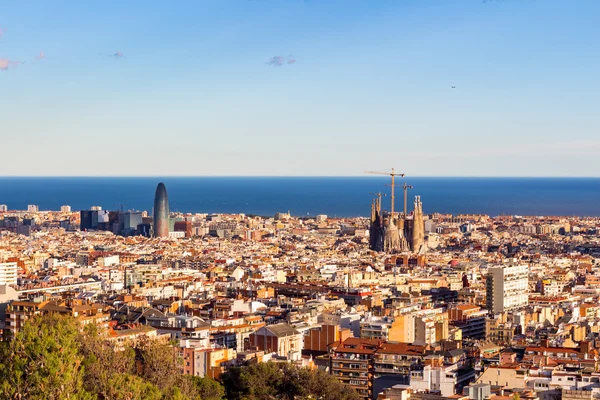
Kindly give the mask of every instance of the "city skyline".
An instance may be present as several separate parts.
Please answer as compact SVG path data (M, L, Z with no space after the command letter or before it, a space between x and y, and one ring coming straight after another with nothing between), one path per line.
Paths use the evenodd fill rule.
M0 172L0 399L354 400L600 400L600 116L599 0L180 0L172 2L122 1L6 0L0 8L0 124L2 153Z
M595 49L600 32L594 17L600 13L600 2L584 0L513 1L291 1L273 2L179 2L175 5L140 2L80 4L58 1L4 4L0 22L0 103L4 147L18 150L5 153L1 176L360 176L364 170L394 167L410 176L549 176L600 176L595 161L600 153L600 142L596 132L600 119L594 108L600 99L600 81L595 77L600 58Z
M382 192L387 195L382 199L384 211L391 209L389 177L367 175L362 177L298 178L294 177L248 178L146 178L0 178L0 205L5 204L11 210L26 209L31 204L38 205L40 210L57 210L67 203L73 210L84 210L96 205L108 209L145 210L151 212L157 182L162 181L169 189L169 208L176 212L242 213L261 215L270 215L291 209L293 215L315 215L324 213L333 216L369 216L369 205L375 193ZM412 210L412 195L418 195L426 199L424 213L481 213L493 215L600 215L597 201L600 190L600 178L428 178L406 177L397 183L395 211L402 211L402 182L408 183L408 211Z

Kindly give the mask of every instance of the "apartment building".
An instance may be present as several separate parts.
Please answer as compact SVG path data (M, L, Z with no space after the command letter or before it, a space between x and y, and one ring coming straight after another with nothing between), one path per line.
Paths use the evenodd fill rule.
M446 362L443 355L436 354L425 357L423 366L411 371L410 376L410 385L412 389L429 393L436 393L444 397L448 397L462 391L463 387L467 385L475 378L475 371L469 368L460 368L459 363Z
M406 384L409 379L410 368L420 362L426 350L426 346L417 346L407 343L388 343L381 340L358 338L348 338L342 342L332 345L330 352L330 372L343 383L353 388L365 399L370 399L374 393L378 393L385 388L398 384Z
M255 332L249 335L249 346L266 352L275 353L280 357L284 357L291 361L296 361L301 359L301 354L303 346L303 335L290 325L283 323L268 325L260 328Z
M69 315L77 319L82 325L91 324L107 327L110 316L103 308L101 304L89 304L82 301L67 304L60 302L47 300L42 302L24 301L13 301L7 307L5 315L5 330L10 332L13 336L18 333L23 326L25 322L35 316L56 313L64 315Z
M183 373L189 375L217 379L225 369L226 365L236 359L237 355L235 349L219 348L214 348L196 347L189 341L185 341L184 346L180 351L183 361Z
M516 308L527 305L529 288L528 283L529 266L524 264L518 265L515 259L509 259L507 263L502 265L489 267L486 279L486 303L488 311L495 313L499 313L503 311Z
M8 262L6 263L0 263L0 285L17 285L17 277L18 273L17 262Z
M451 324L461 329L463 338L480 339L484 339L486 332L486 320L487 310L482 310L479 306L472 304L460 304L448 310Z

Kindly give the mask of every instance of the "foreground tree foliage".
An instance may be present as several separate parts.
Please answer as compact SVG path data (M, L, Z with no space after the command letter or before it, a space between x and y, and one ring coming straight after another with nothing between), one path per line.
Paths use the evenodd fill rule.
M96 326L91 325L86 327L80 337L80 351L84 359L83 363L84 371L84 388L91 393L95 393L99 399L127 399L130 397L115 397L115 385L122 387L123 383L129 383L133 386L138 386L140 382L133 380L133 375L135 371L135 351L131 348L127 348L122 351L114 351L112 346L100 337ZM136 387L135 390L140 390Z
M311 399L334 400L349 400L360 399L355 391L341 384L333 377L322 371L296 367L289 363L266 363L231 369L221 377L228 391L218 382L212 379L181 375L181 362L175 348L165 343L150 340L139 343L134 347L116 348L101 336L95 326L86 326L82 331L74 318L55 314L33 318L9 341L0 342L0 400L221 400L225 398L233 400L304 400Z
M42 399L56 400L63 399L90 399L95 398L83 389L83 357L80 353L78 343L79 331L75 320L55 315L51 315L44 317L36 317L23 327L17 335L8 343L3 342L0 351L0 399L29 399L33 400Z
M357 400L361 397L353 390L342 384L332 376L320 370L313 370L297 367L289 363L262 363L240 368L232 368L221 377L227 392L227 398L234 400L264 400L271 399L294 400L316 399L329 400Z
M204 377L204 378L193 376L187 376L184 378L188 379L190 384L193 385L194 389L199 397L203 400L220 400L224 398L225 394L225 390L223 386L219 383L213 379L208 378Z
M10 341L0 342L0 399L61 400L221 400L225 391L219 383L211 379L186 376L180 373L180 361L174 348L166 344L155 341L144 342L134 348L116 349L101 336L95 326L86 326L82 333L74 318L53 314L32 318Z

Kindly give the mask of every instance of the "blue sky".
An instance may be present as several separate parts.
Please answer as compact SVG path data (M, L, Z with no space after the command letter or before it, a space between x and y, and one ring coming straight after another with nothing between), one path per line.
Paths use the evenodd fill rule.
M599 0L321 0L108 1L96 2L3 0L0 6L0 138L2 145L1 175L362 175L364 170L395 168L413 176L600 176L600 51ZM269 58L284 57L282 66L267 65ZM286 64L290 56L297 62Z

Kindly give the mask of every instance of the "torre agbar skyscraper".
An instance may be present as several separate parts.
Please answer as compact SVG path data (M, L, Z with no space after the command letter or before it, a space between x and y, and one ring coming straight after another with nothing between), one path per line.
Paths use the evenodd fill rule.
M154 202L154 237L169 237L169 209L168 198L166 188L162 182L157 185Z

